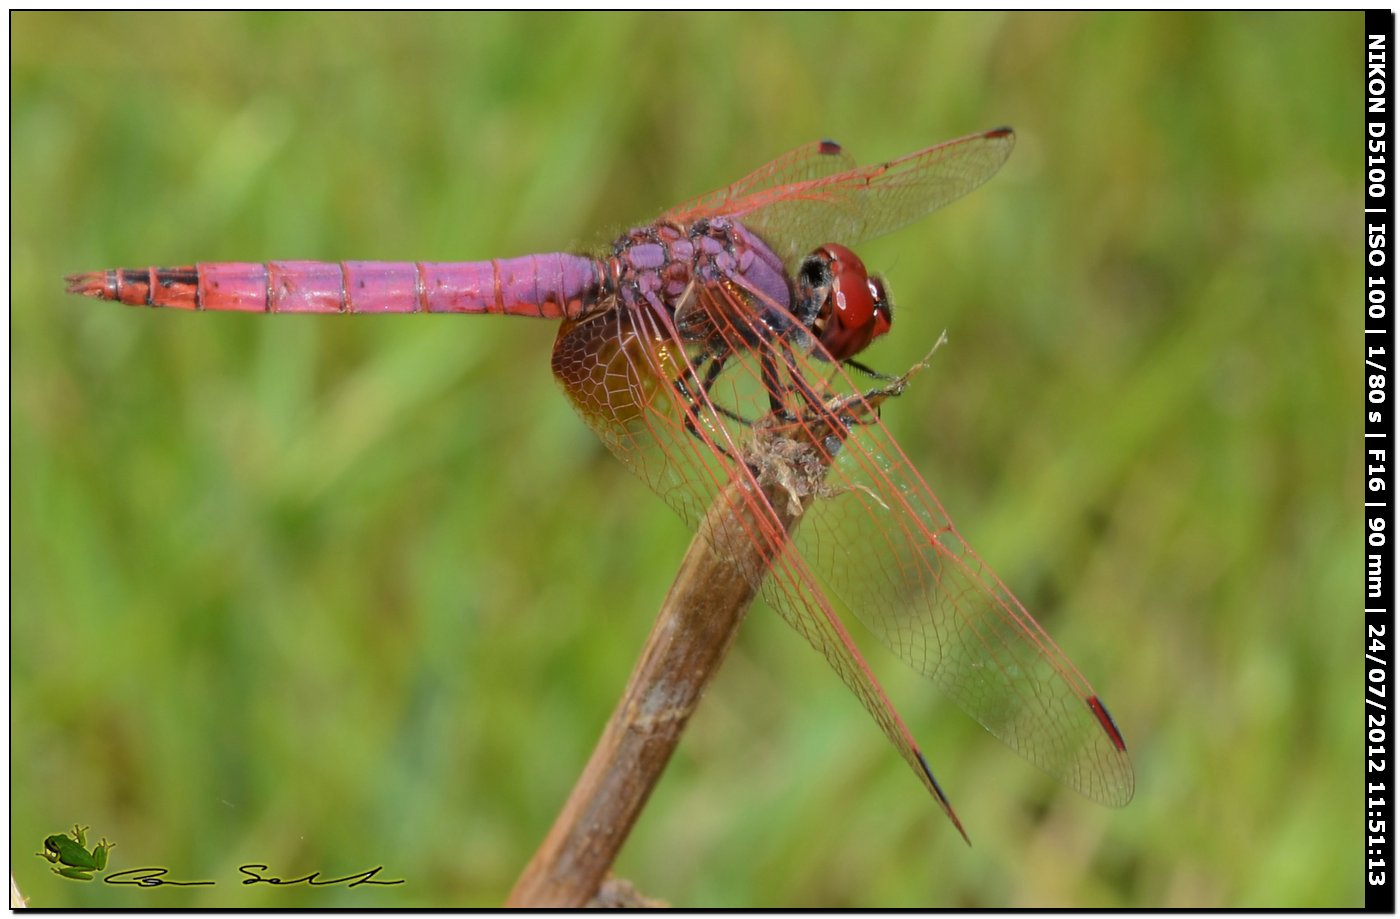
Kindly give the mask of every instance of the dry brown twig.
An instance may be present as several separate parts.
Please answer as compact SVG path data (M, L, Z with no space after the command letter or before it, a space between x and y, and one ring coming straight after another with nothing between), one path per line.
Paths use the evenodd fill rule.
M742 492L752 484L736 477L717 495L689 548L621 698L569 798L506 901L508 907L581 907L611 902L605 885L622 883L608 877L611 866L662 773L706 687L717 672L760 585L772 550L750 535L772 526L756 519L753 503ZM824 475L835 455L811 446L829 433L843 442L849 430L836 418L876 409L885 399L901 394L910 376L926 366L927 358L903 376L875 392L830 400L825 419L780 423L770 418L756 423L749 461L759 472L758 482L784 533L790 533L811 501L824 495ZM640 905L658 905L626 885Z

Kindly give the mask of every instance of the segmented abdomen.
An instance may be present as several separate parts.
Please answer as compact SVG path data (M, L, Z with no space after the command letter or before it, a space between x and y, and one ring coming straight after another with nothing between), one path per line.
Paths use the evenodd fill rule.
M199 310L307 313L400 313L423 312L498 313L555 318L575 317L584 313L604 294L605 266L595 260L561 252L490 261L453 263L284 261L265 263L213 263L171 268L116 269L69 276L68 291L133 305Z

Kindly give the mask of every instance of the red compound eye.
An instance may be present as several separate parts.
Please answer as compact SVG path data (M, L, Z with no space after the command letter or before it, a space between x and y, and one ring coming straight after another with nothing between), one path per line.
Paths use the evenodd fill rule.
M868 281L870 292L874 302L874 317L872 341L890 331L892 324L892 306L888 298L882 279L876 276L871 276Z
M864 265L854 252L839 244L829 243L819 248L813 256L824 261L831 278L829 293L821 312L823 345L837 361L847 360L866 348L875 338L889 331L892 317L889 302L880 278L869 276Z

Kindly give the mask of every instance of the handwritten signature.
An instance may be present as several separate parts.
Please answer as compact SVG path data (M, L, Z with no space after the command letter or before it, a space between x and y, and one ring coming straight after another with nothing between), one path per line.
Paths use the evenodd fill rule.
M393 880L379 880L375 877L384 867L378 866L358 873L336 878L323 879L319 871L297 878L289 879L262 873L270 870L270 865L251 863L239 866L238 872L246 877L240 883L244 885L267 884L281 886L304 884L311 886L330 886L343 884L348 887L356 887L365 884L387 886L406 883L403 879ZM167 878L170 869L155 867L145 867L125 870L106 875L103 879L106 884L148 887L173 886L209 886L217 883L213 880L179 880Z

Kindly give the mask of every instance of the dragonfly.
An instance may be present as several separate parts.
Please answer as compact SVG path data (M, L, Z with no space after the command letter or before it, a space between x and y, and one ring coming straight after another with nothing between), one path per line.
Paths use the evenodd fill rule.
M882 406L905 382L866 366L858 356L893 327L893 304L882 277L870 273L851 247L909 224L974 190L999 170L1014 148L1014 132L1003 127L935 145L886 162L861 167L840 145L827 139L798 147L730 185L688 201L627 232L600 255L553 253L469 262L287 261L118 269L71 275L69 292L127 304L192 310L279 313L467 313L536 317L561 321L550 364L568 399L609 450L695 528L716 499L744 502L745 537L765 564L749 573L765 601L821 653L913 769L965 840L967 834L927 760L844 624L851 615L894 653L1025 759L1095 801L1121 807L1134 795L1134 775L1122 733L1089 682L994 572L973 551L880 419ZM774 505L786 491L797 510L785 518Z

